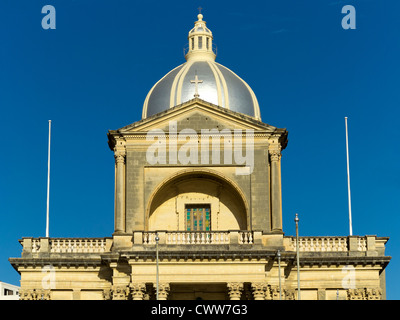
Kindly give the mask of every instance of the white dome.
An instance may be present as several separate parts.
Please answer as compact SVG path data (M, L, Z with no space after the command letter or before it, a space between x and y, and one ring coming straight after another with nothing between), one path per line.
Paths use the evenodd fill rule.
M215 62L216 55L212 43L212 34L202 19L202 15L198 15L199 20L195 22L195 26L189 33L189 45L186 56L187 62L173 69L157 82L149 92L144 102L142 118L148 117L183 103L197 97L203 100L222 107L253 117L258 120L261 120L259 107L255 94L246 82L229 69L220 64Z

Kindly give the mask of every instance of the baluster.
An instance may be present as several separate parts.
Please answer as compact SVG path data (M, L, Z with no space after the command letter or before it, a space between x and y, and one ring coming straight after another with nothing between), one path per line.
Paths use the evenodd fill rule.
M191 242L189 243L194 244L195 243L196 233L192 233L190 234L191 236Z
M191 234L189 231L186 235L186 239L185 244L191 244Z
M338 238L339 246L340 250L338 251L344 251L344 247L342 242L342 238Z

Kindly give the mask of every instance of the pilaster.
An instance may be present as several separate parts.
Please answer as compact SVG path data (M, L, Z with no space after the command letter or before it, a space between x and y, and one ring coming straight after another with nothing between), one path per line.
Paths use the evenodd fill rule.
M121 139L117 139L116 144L114 149L115 165L115 233L121 233L125 231L125 194L126 190L125 185L125 174L126 152L125 141Z
M275 143L270 144L269 149L271 177L271 201L272 223L272 232L282 232L282 210L281 187L281 163L280 165L281 157L281 147L278 143L273 140Z

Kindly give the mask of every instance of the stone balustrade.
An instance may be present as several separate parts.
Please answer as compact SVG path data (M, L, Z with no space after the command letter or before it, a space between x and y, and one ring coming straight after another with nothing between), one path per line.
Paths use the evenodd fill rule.
M54 253L101 253L110 251L111 244L112 238L25 238L22 240L23 250L24 252L39 253L47 252Z
M166 245L230 245L234 244L243 245L263 245L263 236L261 231L233 230L229 231L200 231L196 232L178 231L136 231L129 235L123 235L123 237L127 237L128 245L156 245L156 236L158 233L159 239L159 244ZM118 245L116 238L108 238L24 238L20 241L23 246L23 252L28 253L40 253L44 252L53 253L99 253L110 252L112 246ZM299 237L299 252L366 252L370 250L375 250L375 236L366 236L362 237L358 236L330 237ZM290 236L283 236L283 246L286 251L296 251L297 242L296 237Z
M367 251L367 237L359 237L299 237L299 252L336 252L359 251ZM290 241L287 245L287 250L292 251L297 251L297 244L296 237L285 237Z
M255 233L261 244L261 232L251 231L200 231L196 232L178 231L161 231L155 232L142 232L142 244L149 244L153 245L156 244L156 233L160 237L159 243L163 244L178 245L203 245L214 244L218 245L225 244L255 244ZM136 243L141 241L139 239Z

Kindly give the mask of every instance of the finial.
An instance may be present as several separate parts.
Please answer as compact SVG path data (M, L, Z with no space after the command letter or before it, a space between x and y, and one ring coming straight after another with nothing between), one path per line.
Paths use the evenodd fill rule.
M201 7L198 8L199 12L199 13L197 17L198 17L198 21L202 21L203 17L203 14L202 16L201 12L203 8Z

